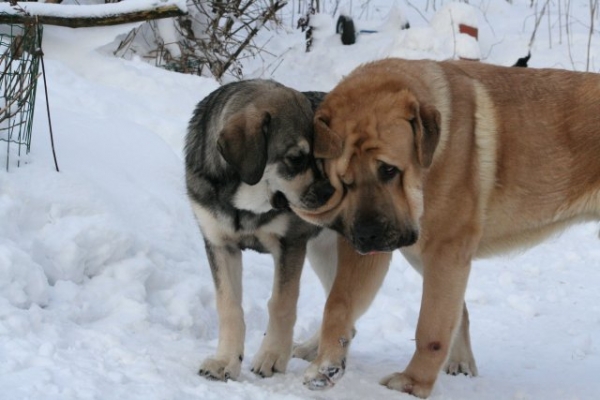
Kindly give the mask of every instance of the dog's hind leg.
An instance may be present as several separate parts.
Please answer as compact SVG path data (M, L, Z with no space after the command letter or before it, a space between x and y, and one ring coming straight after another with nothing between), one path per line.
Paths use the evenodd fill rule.
M271 252L275 261L275 269L272 295L268 303L269 319L267 330L261 346L252 363L252 371L262 377L269 377L278 372L285 372L292 352L293 330L295 323L301 273L306 253L306 243L298 240L293 243L280 239L280 245L279 249Z
M325 229L315 238L308 242L307 251L307 257L311 266L315 272L319 279L327 296L331 290L336 273L337 265L337 235L334 231ZM318 329L311 338L301 343L294 346L292 357L299 358L308 361L313 361L317 355L320 336L320 329Z
M478 371L472 350L470 341L469 324L469 318L466 303L463 303L463 311L460 326L455 336L451 347L450 354L446 362L444 369L448 374L455 375L462 374L470 376L478 376Z
M327 296L330 292L336 275L337 265L337 244L338 234L334 231L325 228L318 236L308 242L307 249L307 257L312 267L319 279Z
M318 348L320 337L320 327L309 339L301 343L293 345L292 357L302 359L311 362L316 358L318 352Z
M237 379L240 373L244 350L245 328L242 305L242 263L241 252L237 247L229 246L214 246L205 239L206 250L216 289L216 301L219 320L219 337L216 355L205 360L200 368L199 374L209 379L226 381L230 379Z
M448 359L446 361L444 369L448 374L455 375L462 374L470 376L477 376L478 372L475 359L471 347L469 327L469 318L466 303L464 303L462 316L460 326L456 333L452 343ZM419 256L413 253L412 248L400 249L404 257L414 269L422 275L423 267Z

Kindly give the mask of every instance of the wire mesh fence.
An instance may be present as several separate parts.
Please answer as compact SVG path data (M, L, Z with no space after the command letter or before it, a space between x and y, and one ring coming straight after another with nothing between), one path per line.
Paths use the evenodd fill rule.
M31 139L37 83L41 53L42 26L33 18L28 18L21 24L0 24L0 143L5 143L6 157L6 169L8 170L11 164L11 155L16 157L16 165L19 165L23 157L30 153Z

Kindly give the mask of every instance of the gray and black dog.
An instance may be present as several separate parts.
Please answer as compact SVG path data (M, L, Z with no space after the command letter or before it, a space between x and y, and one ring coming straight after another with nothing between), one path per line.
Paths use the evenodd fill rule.
M326 291L331 288L337 262L335 234L326 232L315 239L322 229L302 221L290 211L289 206L313 209L326 202L334 191L328 180L323 177L312 156L313 128L313 112L326 93L318 92L299 92L273 81L256 79L227 84L213 92L198 104L189 123L185 149L186 185L192 207L202 232L216 290L216 299L219 322L219 337L216 355L205 360L200 369L200 374L210 379L225 380L238 378L244 353L245 326L242 305L242 250L249 249L273 255L275 268L272 296L268 304L269 318L267 330L261 346L252 363L252 371L265 378L276 372L284 372L292 353L294 327L301 271L307 254ZM294 356L309 359L316 354L318 339L317 335L294 350Z

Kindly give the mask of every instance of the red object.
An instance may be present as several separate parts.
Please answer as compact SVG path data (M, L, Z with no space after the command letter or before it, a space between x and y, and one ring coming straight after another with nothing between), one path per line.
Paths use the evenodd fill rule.
M459 32L465 34L469 35L477 40L478 38L478 29L474 27L467 25L463 24L459 24Z

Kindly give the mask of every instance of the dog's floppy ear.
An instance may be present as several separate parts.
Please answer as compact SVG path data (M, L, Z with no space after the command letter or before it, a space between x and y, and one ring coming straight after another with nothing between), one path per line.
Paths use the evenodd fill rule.
M427 168L432 164L434 153L440 138L440 126L441 116L439 112L435 107L425 103L418 104L415 100L411 105L413 117L411 123L415 137L415 143L418 161L422 167Z
M259 182L263 175L267 160L267 132L271 117L268 112L260 112L257 110L243 110L229 118L229 119L220 133L217 143L218 150L223 157L236 171L240 176L241 180L246 184L253 185Z
M314 144L314 148L313 153L315 158L330 159L341 156L343 148L343 139L329 127L329 115L324 110L320 110L315 114L314 123L315 127Z

